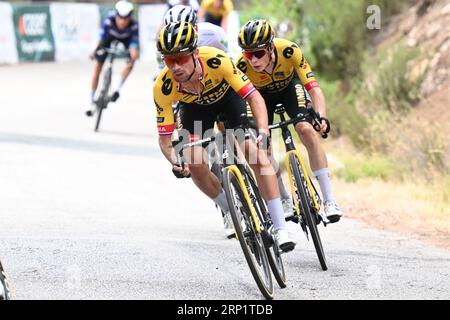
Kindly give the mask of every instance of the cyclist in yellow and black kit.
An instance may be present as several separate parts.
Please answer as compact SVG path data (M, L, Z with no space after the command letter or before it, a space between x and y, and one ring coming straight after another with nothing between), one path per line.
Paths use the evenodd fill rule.
M177 128L178 135L188 135L191 142L212 133L214 122L220 113L225 113L230 129L240 125L240 115L246 112L248 103L252 110L260 135L269 135L267 113L264 100L248 79L248 77L236 68L230 57L223 51L210 47L197 47L197 32L192 25L184 21L169 23L161 30L157 43L158 50L163 56L163 60L166 65L155 81L153 91L154 99L157 112L157 125L160 136L159 142L161 150L172 166L172 171L177 175L181 174L186 176L190 174L197 187L225 211L229 212L225 194L218 179L209 169L208 165L204 160L204 149L192 148L185 153L187 160L191 162L184 167L178 166L171 142L171 136L175 128L172 104L179 101L181 128ZM258 182L262 194L267 203L270 216L274 224L275 235L282 251L294 250L295 242L288 233L278 188L276 186L276 176L271 167L266 151L256 148L249 140L242 144L257 156L257 163L250 163ZM192 161L192 156L197 157L197 161Z
M238 38L238 42L243 51L236 61L238 69L245 73L264 98L268 111L269 125L273 122L274 111L277 104L282 103L289 117L294 118L301 113L306 113L306 107L309 103L309 95L315 110L319 112L322 117L326 117L326 111L325 98L306 59L298 45L285 39L274 38L274 31L268 22L264 19L250 20L241 28ZM331 222L338 222L342 214L332 195L328 170L328 165L326 155L320 143L320 138L311 125L310 121L300 121L295 124L295 128L301 140L308 152L311 168L320 185L324 200L324 209L327 219ZM278 178L283 199L288 199L289 195L286 191L280 177ZM327 129L326 121L322 121L321 134Z
M203 0L200 7L198 15L199 15L199 20L202 21L211 23L221 27L227 32L228 17L230 13L234 10L234 8L232 0Z

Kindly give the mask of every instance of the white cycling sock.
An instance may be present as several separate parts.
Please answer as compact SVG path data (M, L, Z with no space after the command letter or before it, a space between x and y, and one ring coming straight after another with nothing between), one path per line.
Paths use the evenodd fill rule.
M332 194L328 168L324 168L313 172L314 175L318 181L321 189L324 200L325 201L334 201L334 198Z
M280 198L278 198L267 201L268 210L274 226L274 231L281 229L287 229L284 214L284 212Z
M121 78L121 79L118 86L116 91L119 92L122 88L124 84L126 79L125 78Z
M226 197L226 196L223 189L221 189L218 196L212 200L225 212L229 211L229 208L228 203Z
M277 176L278 184L280 192L280 195L282 199L285 199L290 198L290 195L285 188L281 175L280 173L280 176Z

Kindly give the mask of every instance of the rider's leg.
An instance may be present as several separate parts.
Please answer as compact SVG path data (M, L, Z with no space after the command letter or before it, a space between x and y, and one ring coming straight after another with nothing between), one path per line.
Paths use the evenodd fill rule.
M284 199L289 199L290 195L287 191L284 185L281 174L281 169L280 171L279 165L273 155L272 145L268 150L268 155L272 164L273 167L276 173L277 179L278 184L281 198Z
M342 213L339 207L336 203L333 196L329 175L327 158L323 148L320 142L320 138L317 132L313 128L311 124L307 122L299 122L295 127L298 134L308 153L310 165L314 175L318 181L323 195L326 215L331 222L337 222L342 214Z
M292 204L291 198L284 185L281 174L281 171L277 162L273 156L273 150L271 145L268 150L268 154L269 158L276 173L278 186L279 188L282 203L285 215L285 217L289 217L293 215ZM266 104L268 115L268 121L269 125L273 124L274 118L274 114L277 102L279 99L278 95L262 94Z
M191 177L196 186L206 195L210 198L225 211L229 210L227 201L224 192L218 179L210 170L207 163L207 157L206 153L203 148L199 147L195 147L187 150L185 150L184 154L190 169Z
M259 189L267 204L268 210L273 223L274 231L275 231L274 235L281 249L286 252L294 249L296 243L293 238L289 235L285 219L285 215L278 186L275 172L267 154L267 151L257 147L251 139L244 142L245 153L247 156L248 161L254 172L257 180Z
M192 179L198 188L218 205L225 212L229 211L228 204L226 197L219 180L210 170L208 164L208 158L204 149L200 147L197 147L184 151L184 157L189 166L191 173ZM178 105L178 118L180 125L177 131L183 141L193 141L204 138L213 132L214 124L217 115L205 112L203 107L190 104L187 105L180 102Z
M97 89L99 81L99 77L103 66L103 62L97 61L96 61L93 74L92 76L91 85L91 102L94 102L94 99L95 93Z
M97 57L97 60L95 64L94 70L91 81L90 106L89 104L88 108L85 111L86 115L88 116L92 116L95 102L95 93L97 89L99 80L99 78L103 65L103 61Z
M274 229L286 229L286 224L278 187L276 175L268 156L267 151L257 147L251 139L244 139L242 131L236 133L237 139L241 148L244 152L245 157L255 173L260 191L268 206L269 212L274 224ZM241 99L235 92L230 98L223 110L226 116L230 128L234 128L240 125L242 121L241 116L243 114L249 115L248 106L245 100Z

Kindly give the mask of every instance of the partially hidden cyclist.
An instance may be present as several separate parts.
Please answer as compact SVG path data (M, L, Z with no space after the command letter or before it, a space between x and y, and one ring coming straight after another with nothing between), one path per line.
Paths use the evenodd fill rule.
M105 19L102 24L99 41L96 48L90 57L96 61L91 83L91 105L85 115L92 116L95 103L95 93L97 89L100 75L102 68L107 56L107 52L100 49L110 48L112 41L120 41L128 51L128 57L127 62L121 74L120 82L110 99L113 103L119 98L121 89L132 70L135 63L139 56L139 29L138 22L132 16L134 9L134 5L128 1L120 0L115 5L114 12Z
M241 28L238 38L239 45L243 51L236 63L237 67L246 74L265 100L268 112L269 124L273 124L274 111L277 104L282 103L289 117L294 118L301 113L306 114L306 108L309 98L304 90L305 87L311 98L314 109L318 111L322 117L326 117L326 109L325 98L306 59L298 45L290 41L279 38L274 38L275 34L270 24L265 19L256 19L248 22ZM321 144L319 136L309 121L300 121L295 124L295 129L307 150L312 171L319 183L324 199L324 212L329 222L338 222L342 214L341 210L333 197L329 175L327 157ZM279 185L283 199L288 199L289 195L286 191L279 175ZM326 122L322 121L321 134L327 129Z
M205 159L204 150L198 147L186 150L185 155L189 162L182 168L177 162L171 139L175 126L172 103L178 101L180 108L180 121L183 130L188 133L189 141L195 141L205 137L204 133L213 132L214 123L219 113L225 113L230 129L241 125L241 114L247 112L247 102L250 106L260 134L258 138L269 135L266 106L261 96L245 75L238 70L229 56L223 51L210 47L197 47L197 32L192 25L182 20L167 25L161 30L157 42L157 49L162 55L166 65L154 83L153 92L157 115L157 124L161 151L172 166L172 171L177 174L190 175L198 188L225 211L229 211L225 193L217 177L210 171ZM244 145L258 155L256 163L250 164L255 173L261 192L267 203L270 216L273 221L276 239L283 251L294 250L295 242L288 233L274 171L268 159L267 152L251 143L247 140Z
M209 22L216 25L221 26L227 32L228 17L230 12L234 11L234 8L232 0L202 0L199 11L199 20L202 21Z
M197 14L198 11L200 6L197 0L169 0L168 2L167 0L168 10L169 10L178 5L182 5L191 7Z

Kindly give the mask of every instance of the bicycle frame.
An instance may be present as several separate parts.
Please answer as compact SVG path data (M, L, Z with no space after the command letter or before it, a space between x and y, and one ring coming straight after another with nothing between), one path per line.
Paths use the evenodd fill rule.
M240 164L236 164L236 159L240 158L236 153L236 148L239 148L233 134L233 142L235 147L232 152L233 156L232 162L226 161L230 156L229 148L227 143L223 143L222 156L221 158L224 160L224 167L231 171L235 174L242 189L244 194L245 199L250 210L253 221L256 230L260 235L264 230L260 227L263 226L252 204L248 188L244 181L244 178L242 174L242 169L238 167L243 166L248 170L246 171L252 172L250 167L246 163ZM187 144L182 147L181 154L182 158L182 150L192 147L199 146L205 146L212 142L216 141L216 135L211 137L192 143ZM224 138L226 138L221 141L225 140L226 142L227 135L222 133L220 135ZM178 159L178 162L183 163L182 159Z
M316 190L312 184L299 150L297 150L294 144L293 140L292 135L288 127L289 123L294 123L294 120L286 121L284 114L284 108L283 111L278 113L280 117L282 125L278 125L281 127L282 135L285 146L286 151L285 162L286 167L287 167L290 185L292 192L295 189L294 184L294 179L291 168L289 162L290 154L294 154L300 164L303 173L307 182L307 186L310 193L315 207L318 212L320 208L320 206L314 194L316 194ZM296 208L296 213L298 216L300 212L298 202L295 202ZM269 126L274 128L277 126Z

